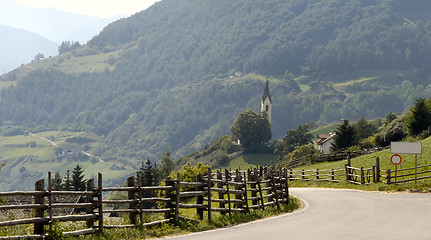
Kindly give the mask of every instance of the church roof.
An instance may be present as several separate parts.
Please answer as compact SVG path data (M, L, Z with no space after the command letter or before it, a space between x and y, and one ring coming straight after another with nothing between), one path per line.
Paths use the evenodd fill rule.
M267 79L263 95L262 96L262 101L266 101L265 100L267 97L272 104L271 95L269 89L269 80Z

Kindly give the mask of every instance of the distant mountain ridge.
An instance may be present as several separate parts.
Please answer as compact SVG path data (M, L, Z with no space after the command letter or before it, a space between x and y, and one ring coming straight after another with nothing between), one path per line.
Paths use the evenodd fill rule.
M22 64L28 63L33 60L38 53L42 53L45 57L54 56L57 54L58 46L56 43L46 38L28 31L0 25L0 74L2 74L12 70L18 67Z
M92 17L79 14L69 13L51 8L34 8L22 6L10 0L2 0L0 3L0 25L8 26L27 30L45 37L60 44L64 41L78 41L81 43L85 43L100 32L108 24L125 16L121 15L102 19L98 17Z

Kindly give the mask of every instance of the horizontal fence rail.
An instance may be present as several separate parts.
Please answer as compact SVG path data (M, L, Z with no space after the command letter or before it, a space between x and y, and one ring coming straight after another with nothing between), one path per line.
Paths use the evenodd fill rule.
M424 166L419 166L412 168L401 169L393 170L388 170L382 172L386 175L382 177L386 180L382 181L388 184L392 184L408 182L421 180L431 178L431 165L422 165Z
M52 191L51 182L51 172L48 175L48 189L45 189L45 181L42 179L36 182L34 191L8 192L0 192L0 197L28 196L32 199L32 203L20 204L8 204L0 206L0 211L7 213L14 210L27 210L29 214L25 214L25 218L13 220L1 220L0 227L6 227L33 224L33 235L7 236L8 237L0 236L0 239L42 239L47 237L45 226L52 230L52 224L56 222L74 222L81 221L86 222L87 228L68 232L63 232L63 235L70 236L93 233L99 230L94 225L95 221L100 221L100 215L96 214L99 207L98 203L101 198L101 193L100 188L94 187L94 179L87 181L87 187L85 191L72 191L68 192L58 191ZM74 199L83 199L83 202L59 202L54 199L63 197L65 196L74 196ZM77 215L77 214L72 215L67 209L83 209L85 213ZM53 212L62 209L62 214L57 215Z
M367 184L376 183L376 176L375 178L376 169L374 165L372 168L365 168L363 167L359 168L351 167L346 164L345 166L346 176L346 180L351 183L358 184L363 184L361 185Z
M283 163L283 167L288 168L296 168L302 166L314 164L323 162L327 162L338 161L353 158L359 156L374 153L388 148L382 148L380 147L378 148L367 149L359 151L337 152L326 154L313 154L292 160L284 164Z
M270 206L280 207L280 204L287 204L289 199L288 182L288 174L286 169L261 168L247 171L222 171L212 172L210 168L207 175L198 175L195 182L182 182L179 172L176 179L165 179L165 186L141 186L141 178L132 176L127 179L127 186L121 187L102 187L102 174L99 173L97 187L93 178L88 181L86 191L52 191L51 182L51 173L48 174L48 188L45 190L45 183L43 179L35 183L35 191L0 192L0 197L11 197L24 196L28 198L22 205L16 202L0 206L0 211L12 213L18 210L27 212L22 219L14 219L0 218L0 227L10 227L22 225L33 225L33 234L18 236L0 236L0 239L43 239L49 237L49 233L56 222L84 222L82 229L62 233L66 236L73 236L96 233L109 228L148 227L164 223L175 222L187 218L182 216L182 210L195 209L200 220L204 218L205 212L210 222L214 212L230 215L234 212L248 212L252 209L263 209ZM128 223L120 225L116 224L112 225L108 224L111 216L121 216L122 214L128 216ZM122 192L127 195L127 199L103 199L104 196L111 196ZM143 217L149 214L155 216L151 222L146 221ZM74 202L64 202L66 198L73 198Z
M346 170L342 169L333 169L321 170L317 169L309 170L295 170L289 169L288 172L288 180L312 181L317 181L338 182L342 179L340 178L345 176L344 171Z

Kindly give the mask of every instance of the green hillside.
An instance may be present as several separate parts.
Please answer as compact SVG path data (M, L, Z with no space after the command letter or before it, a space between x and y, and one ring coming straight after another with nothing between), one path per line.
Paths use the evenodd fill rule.
M58 172L64 177L67 170L71 170L79 163L83 170L86 178L96 178L99 172L103 173L108 185L122 184L126 177L139 168L136 166L125 166L120 163L106 162L102 159L95 156L88 156L83 153L86 145L95 144L97 137L81 132L55 131L48 131L35 134L28 134L0 137L0 162L6 162L6 164L0 171L0 179L4 179L0 187L0 191L21 190L31 190L35 180L42 178L47 178L47 172L50 171L53 173ZM74 142L72 139L86 139L85 144Z
M154 162L160 159L160 154L169 148L175 158L203 148L219 136L230 133L229 129L239 113L248 109L259 111L259 103L266 79L269 79L273 105L272 126L273 138L282 138L287 130L312 121L321 125L336 122L343 118L355 120L363 116L368 119L383 117L389 112L404 112L419 97L431 96L430 74L431 50L431 18L426 9L430 9L430 1L420 0L406 2L402 0L369 1L349 0L259 0L255 1L239 0L164 0L144 11L111 24L87 44L55 57L31 63L0 77L0 127L17 126L34 133L56 131L85 132L96 136L95 142L88 146L88 152L103 159L106 163L133 166L149 156ZM1 156L10 163L17 158Z
M290 186L298 187L301 186L326 187L335 188L348 188L361 189L371 191L403 191L424 192L428 193L431 192L431 182L427 179L414 182L410 182L388 185L384 183L379 183L367 185L359 185L347 183L344 176L339 183L325 183L321 182L319 183L311 181L306 183L301 181L291 181ZM375 165L377 156L380 160L380 168L384 171L388 170L395 171L395 166L391 164L390 159L393 154L391 153L390 149L386 149L386 150L368 155L365 155L351 159L351 163L352 167L361 168L359 167L370 168ZM296 168L295 170L313 170L318 169L323 170L338 169L345 170L346 159L341 161L320 163ZM427 157L431 152L431 136L421 141L422 145L422 154L417 154L417 166L431 165L431 160ZM402 169L415 168L415 154L400 154L402 158L402 163L397 168L398 170ZM429 167L423 168L418 172L430 171ZM414 169L408 172L404 172L403 174L414 173ZM400 176L398 180L409 179L409 177L404 178ZM429 175L420 175L424 177ZM385 181L385 178L380 180Z

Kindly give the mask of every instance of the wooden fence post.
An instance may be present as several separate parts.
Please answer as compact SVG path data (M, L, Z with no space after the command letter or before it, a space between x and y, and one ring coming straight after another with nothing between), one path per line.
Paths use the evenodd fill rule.
M375 175L376 177L376 182L380 182L380 161L379 157L376 157L376 163L375 167L376 165L376 171L375 169L376 173Z
M44 223L34 223L34 234L37 235L42 235L44 232ZM38 192L42 192L45 190L44 187L44 179L41 179L35 183L35 191ZM44 204L44 195L36 194L34 196L34 203L37 204ZM35 208L34 214L35 218L40 218L44 217L44 209L42 208L37 208L36 210Z
M175 211L175 215L174 220L176 224L179 220L179 212L180 196L180 174L181 173L177 172L176 189L176 200Z
M351 167L347 164L345 164L345 169L346 181L349 182L350 178L350 173L348 172L350 172L348 167Z
M242 183L242 178L240 174L238 168L236 171L236 175L234 179L234 182L237 183ZM242 194L240 193L235 193L235 199L238 200L243 200ZM234 187L236 191L241 191L244 189L240 186L235 184L236 185ZM239 203L236 203L234 204L235 208L243 208L243 204Z
M100 173L98 173L98 190L97 194L98 198L98 214L99 212L98 221L98 231L100 234L103 230L103 209L102 200L103 202L102 195L103 186L102 183L102 174Z
M48 172L48 206L49 224L49 231L52 231L52 216L53 218L52 209L53 198L52 193L52 178L51 172Z
M376 173L376 166L372 166L372 171L373 179L373 183L377 183L377 179L376 181L377 178Z
M251 190L252 204L253 206L258 205L258 202L256 198L257 196L257 188L256 190L257 184L254 182L257 182L257 175L255 170L253 174L250 173L250 177L249 180L254 183L251 183L250 186Z
M360 170L361 180L361 184L364 185L365 183L364 171L364 167L361 167Z
M223 189L223 181L222 183L223 178L222 173L219 171L217 171L217 175L216 176L218 181L216 186L217 186L218 189ZM224 201L224 193L220 191L219 193L218 191L218 199ZM225 208L225 202L221 202L220 200L219 204L219 208ZM227 214L224 211L220 213L223 214Z
M173 211L174 213L173 204L172 205L174 196L172 193L173 188L174 190L175 185L174 181L169 177L165 180L165 184L167 187L171 187L165 190L165 198L169 198L170 200L164 203L164 208L168 208L172 210L168 212L166 212L164 214L164 219L171 219L172 215Z
M198 215L200 220L202 220L203 219L203 215L204 209L200 208L196 208L197 214ZM196 199L196 204L201 205L203 204L203 196L197 196ZM196 176L196 182L201 183L203 183L203 176L200 174ZM197 191L202 192L203 190L203 186L196 186L195 189Z
M88 203L92 203L94 202L93 199L94 196L92 191L94 190L95 186L94 179L91 179L87 181L86 186L86 192L87 190L86 197L86 202ZM86 207L86 214L90 214L94 213L93 208L93 206L88 206L90 207ZM94 220L87 220L86 222L87 228L91 228L94 224Z
M263 194L260 181L261 180L259 176L257 179L257 181L258 189L260 197L259 196L260 200L262 209L264 209L264 201Z
M350 154L348 151L347 156L347 164L350 168L351 167L351 163Z
M348 181L352 179L350 173L351 175L351 169L349 167L351 167L351 162L350 155L348 152L347 159L347 164L344 166L349 166L347 167L346 168L346 175L347 181Z
M136 201L135 203L136 198L135 179L135 178L136 177L132 176L127 179L127 186L129 187L133 187L133 189L128 190L128 200L132 200L134 202L130 202L129 205L129 209L132 210L136 210ZM135 225L137 224L137 213L135 212L130 212L129 215L130 224Z
M137 171L136 174L137 183L138 191L138 195L139 213L139 217L140 221L139 221L142 226L143 223L143 192L141 186L142 188L142 183L143 179L141 179L141 174L140 176L139 171Z
M230 218L231 216L231 203L230 196L229 185L229 181L231 180L230 173L231 172L226 169L225 170L225 176L227 192L228 204L228 210L230 211L228 211Z
M387 184L391 184L391 172L389 168L386 173L387 173Z
M208 221L211 222L211 213L212 215L211 202L212 195L211 187L211 183L212 171L210 166L208 169L208 183L207 181L208 189Z
M249 212L248 196L247 181L247 179L245 173L244 174L244 180L243 178L244 184L244 197L246 212Z
M331 182L334 182L335 180L335 176L334 169L331 169Z
M290 203L289 202L289 183L287 169L284 169L285 181L285 188L286 200L286 204Z
M316 169L316 176L315 174L316 180L319 180L319 169Z
M275 177L275 172L272 172L271 177L270 175L272 186L270 187L272 191L274 194L275 203L276 203L278 210L280 206L279 205L278 199L279 199L277 188L277 183Z
M269 195L268 200L268 202L273 202L273 197L271 196L273 187L271 186L272 184L271 185L272 181L270 179L270 178L269 174L265 174L264 176L264 180L270 180L270 181L267 181L266 185L267 191L267 195Z

